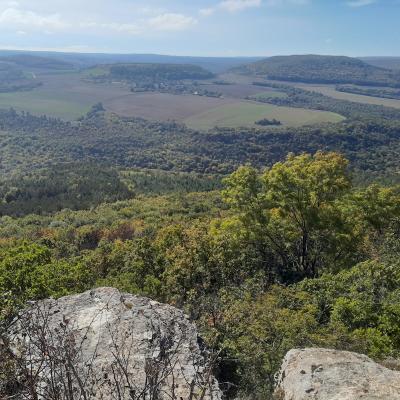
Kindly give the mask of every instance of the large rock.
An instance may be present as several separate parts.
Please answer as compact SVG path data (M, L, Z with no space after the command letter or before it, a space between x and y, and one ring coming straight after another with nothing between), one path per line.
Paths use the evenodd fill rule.
M145 298L123 293L111 288L100 288L80 294L64 297L57 300L49 299L35 305L22 315L18 323L14 326L11 341L14 353L24 362L24 368L19 368L20 380L29 382L34 376L34 386L39 399L51 398L70 399L65 394L69 390L76 399L132 400L181 399L221 399L217 382L212 374L212 357L200 348L196 328L181 311L173 307ZM58 397L48 395L57 390L64 395ZM24 375L29 374L28 380Z
M400 372L390 370L374 362L366 356L350 352L315 348L311 349L295 349L288 352L284 360L279 376L276 398L284 400L365 400L400 400Z

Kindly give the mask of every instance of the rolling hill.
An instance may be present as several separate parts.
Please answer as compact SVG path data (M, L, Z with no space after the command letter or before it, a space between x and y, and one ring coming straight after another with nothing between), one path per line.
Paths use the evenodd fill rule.
M381 57L376 56L374 57L361 57L360 59L365 62L374 66L379 67L395 70L400 70L400 57L389 57L391 56Z
M355 58L340 56L300 55L294 55L292 56L277 56L236 68L233 71L238 73L265 77L272 80L288 81L310 83L347 83L371 86L381 86L400 87L400 72L371 65L361 60Z
M9 50L0 50L0 57L19 56L34 56L40 58L49 58L71 64L78 68L85 68L92 67L99 64L132 63L174 64L187 64L196 65L206 69L214 73L220 73L241 65L257 61L262 59L262 57L204 57L182 56L163 55L153 54L116 54L94 53L71 53L57 52L35 51Z
M68 70L73 69L73 64L68 62L51 58L38 56L27 54L14 54L16 55L0 56L0 61L3 62L18 66L18 67L39 69L52 70Z

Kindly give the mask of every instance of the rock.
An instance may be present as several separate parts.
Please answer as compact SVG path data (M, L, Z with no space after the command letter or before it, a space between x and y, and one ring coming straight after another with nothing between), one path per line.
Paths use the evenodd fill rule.
M26 365L18 372L23 375L32 370L31 377L37 375L34 385L39 399L50 398L66 399L71 397L51 397L48 393L72 391L76 399L128 400L185 399L221 399L221 394L216 380L212 374L212 357L199 347L196 328L179 309L144 298L124 293L112 288L100 288L77 295L66 296L57 300L51 299L40 302L22 315L10 334L13 351ZM20 380L27 380L25 375Z
M288 352L283 362L279 376L275 397L280 400L359 400L400 400L400 372L390 370L374 362L366 356L351 352L314 348L307 349L295 349Z

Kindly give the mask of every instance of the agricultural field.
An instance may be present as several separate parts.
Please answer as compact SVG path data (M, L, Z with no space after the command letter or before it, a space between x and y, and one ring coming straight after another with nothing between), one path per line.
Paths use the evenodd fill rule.
M324 85L302 84L295 84L296 87L306 90L314 91L333 98L341 100L345 100L354 102L367 104L378 105L400 109L400 100L382 98L369 96L350 93L341 92L336 90L334 85Z
M35 115L47 115L53 117L58 117L67 120L74 120L86 113L90 108L92 102L88 102L83 99L76 98L76 101L72 101L62 96L38 89L37 90L28 92L6 93L0 94L0 108L13 108L18 111L27 111Z
M199 86L208 90L222 94L222 98L184 94L180 95L167 93L153 92L132 93L128 84L113 82L95 83L86 78L95 73L101 74L104 70L100 67L85 71L50 73L38 73L33 77L44 84L31 91L8 93L0 93L0 108L13 108L19 111L27 111L36 115L46 115L67 120L75 120L87 113L94 104L102 102L106 110L127 117L138 117L154 121L163 121L174 120L186 124L192 129L206 130L216 127L256 127L255 122L264 118L280 120L283 126L298 126L324 122L337 122L344 119L340 115L328 112L277 106L245 100L249 97L256 100L268 97L284 97L285 94L271 88L261 88L252 84L248 81L241 81L227 85L215 84L210 81ZM232 75L226 81L231 82L236 77Z
M335 113L278 106L267 104L260 104L250 101L244 101L227 105L221 106L193 116L184 120L184 123L192 129L203 130L207 130L216 127L256 127L255 122L264 118L271 119L277 119L285 126L297 126L331 122L340 122L345 118Z
M340 115L328 112L277 106L232 98L214 98L190 95L175 95L163 93L141 93L126 95L106 101L103 105L106 109L122 116L139 117L151 120L174 120L185 123L189 128L200 130L206 130L216 127L254 127L256 121L264 118L277 119L287 126L298 126L326 122L338 122L344 119Z
M19 111L27 111L36 115L46 115L54 117L58 117L67 120L75 120L86 113L90 109L93 104L104 101L108 99L128 93L128 89L122 85L111 85L93 84L82 79L83 75L79 72L74 73L37 74L36 79L44 84L34 90L22 92L0 93L0 108L8 108L12 107Z
M218 107L235 103L241 101L231 98L221 99L202 96L188 95L177 95L165 93L149 92L143 93L127 94L105 101L103 104L106 109L119 115L131 117L139 117L151 120L173 120L182 121L191 116L199 114Z

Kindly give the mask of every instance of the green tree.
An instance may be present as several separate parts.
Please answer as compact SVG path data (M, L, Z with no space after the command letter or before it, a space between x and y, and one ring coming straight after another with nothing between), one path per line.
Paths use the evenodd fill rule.
M262 267L271 278L291 282L307 277L316 277L323 269L338 270L353 265L365 257L365 252L361 245L370 233L384 230L399 213L399 198L393 190L372 186L363 191L353 192L348 170L348 161L342 156L336 153L318 152L314 155L304 154L297 156L289 155L285 162L277 163L260 175L252 167L241 167L224 181L227 187L222 196L233 211L233 216L217 224L216 235L227 229L236 232L232 235L241 237L244 242L251 243L256 250L266 261Z
M52 258L50 249L46 247L35 244L23 244L0 250L0 292L2 295L0 298L0 319L11 316L19 307L24 306L25 302L29 300L37 300L52 296L58 297L72 293L80 292L91 287L93 280L90 271L82 264L78 262L57 261Z
M280 367L282 359L288 350L295 347L306 347L315 343L318 331L317 316L317 309L312 303L311 298L307 293L279 286L274 286L266 293L254 295L251 290L224 290L221 296L222 310L216 326L218 331L220 346L224 351L227 358L236 360L241 390L255 398L269 398L268 396L275 386L274 376Z

